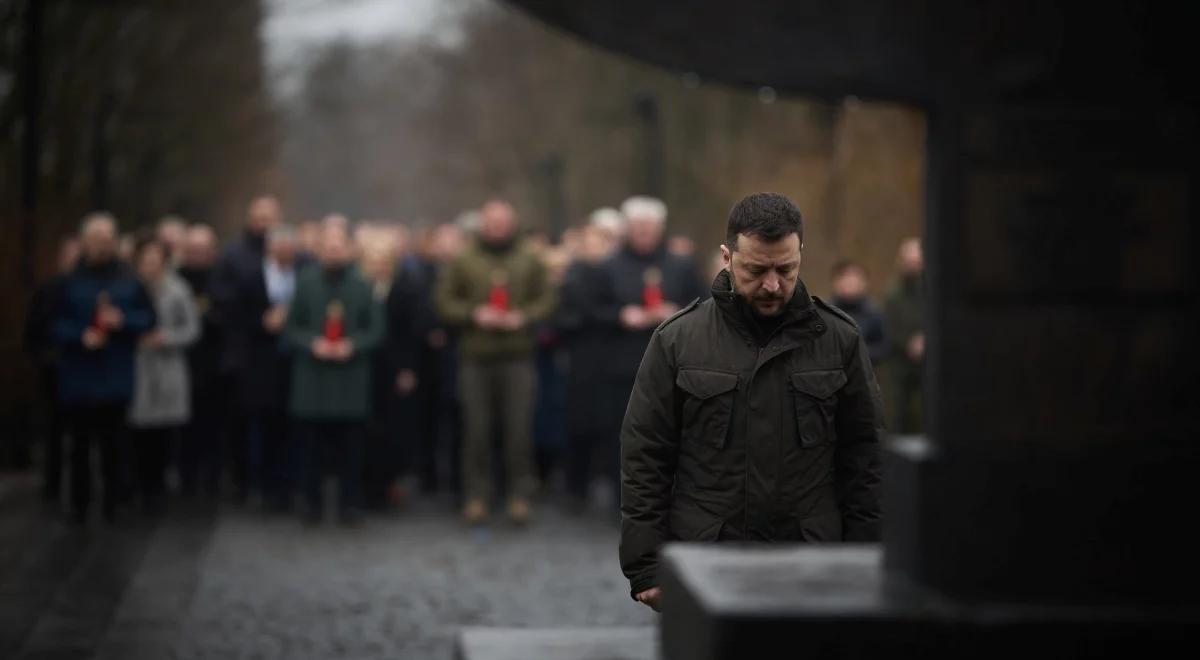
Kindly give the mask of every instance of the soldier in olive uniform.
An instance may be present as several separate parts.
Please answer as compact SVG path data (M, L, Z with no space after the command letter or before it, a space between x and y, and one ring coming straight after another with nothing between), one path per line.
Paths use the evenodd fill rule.
M741 200L730 213L722 254L725 267L713 282L711 299L692 303L657 328L642 359L621 432L621 563L635 599L657 609L660 601L657 551L668 541L765 541L826 542L878 540L881 515L879 445L884 433L880 400L867 349L850 316L809 294L799 276L803 233L800 212L785 196L761 192Z

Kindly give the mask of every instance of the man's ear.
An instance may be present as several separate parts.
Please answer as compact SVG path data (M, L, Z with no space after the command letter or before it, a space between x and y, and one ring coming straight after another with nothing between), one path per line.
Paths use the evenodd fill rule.
M723 243L720 247L723 263L723 268L727 270L731 269L731 264L732 254L729 248Z

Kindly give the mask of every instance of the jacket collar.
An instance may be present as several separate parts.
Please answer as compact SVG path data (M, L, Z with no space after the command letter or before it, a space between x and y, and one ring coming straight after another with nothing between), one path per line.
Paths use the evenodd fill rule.
M732 278L728 270L722 269L713 281L711 291L715 304L722 313L744 335L752 340L755 336L754 320L751 308L744 298L733 290ZM817 319L817 312L805 285L802 280L797 280L797 286L791 299L782 312L784 317L774 335L781 335L793 328L802 328Z

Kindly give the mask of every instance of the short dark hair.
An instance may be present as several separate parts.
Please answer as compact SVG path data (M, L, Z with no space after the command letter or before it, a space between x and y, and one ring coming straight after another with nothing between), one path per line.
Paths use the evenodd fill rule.
M771 242L775 242L795 233L803 244L803 223L800 211L788 198L780 194L765 192L752 194L739 201L731 210L728 218L726 240L727 247L732 251L737 249L737 238L739 234L756 237Z

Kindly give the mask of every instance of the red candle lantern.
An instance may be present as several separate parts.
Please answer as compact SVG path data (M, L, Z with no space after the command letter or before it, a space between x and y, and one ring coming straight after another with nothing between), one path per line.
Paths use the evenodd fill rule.
M644 282L643 293L643 306L648 309L655 309L663 305L664 299L661 285L662 281L662 275L660 270L656 268L650 268L645 271L643 278Z
M330 302L327 307L324 328L324 338L330 341L337 341L343 338L344 334L344 309L341 302L336 300Z
M509 311L510 305L510 296L507 284L507 275L502 271L496 271L492 277L492 286L489 295L488 303L490 307L494 308L500 311Z

